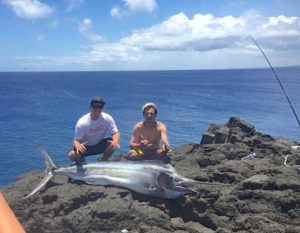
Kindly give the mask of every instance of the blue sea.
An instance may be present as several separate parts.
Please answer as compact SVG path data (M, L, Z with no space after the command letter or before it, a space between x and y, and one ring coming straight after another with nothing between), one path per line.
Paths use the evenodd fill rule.
M300 141L300 128L286 99L275 77L270 69L230 69L224 70L159 71L89 72L4 72L0 73L0 137L0 186L5 186L15 181L16 177L26 172L36 170L44 170L44 162L40 154L40 148L46 148L56 164L68 164L67 152L71 147L74 134L74 127L78 118L88 112L89 102L92 96L102 96L106 102L105 111L113 116L121 133L121 149L114 154L127 152L132 129L135 123L142 119L141 106L147 102L155 102L158 107L158 114L157 119L167 125L170 144L174 147L189 143L199 143L203 132L205 132L211 123L225 124L230 116L238 116L256 126L257 131L276 136L282 136L293 140ZM299 117L300 113L300 67L291 67L275 69Z

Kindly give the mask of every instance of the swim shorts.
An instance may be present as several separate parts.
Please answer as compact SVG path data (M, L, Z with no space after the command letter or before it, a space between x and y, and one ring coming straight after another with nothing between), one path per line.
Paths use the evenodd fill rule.
M171 159L169 155L166 154L168 153L161 148L157 149L144 150L138 149L132 150L128 153L131 154L136 154L136 156L130 157L127 158L130 160L157 160L162 161L165 163L170 163L171 161Z

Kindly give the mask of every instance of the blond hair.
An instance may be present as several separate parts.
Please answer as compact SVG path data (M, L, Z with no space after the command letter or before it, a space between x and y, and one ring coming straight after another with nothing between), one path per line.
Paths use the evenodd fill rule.
M150 108L153 108L155 112L155 116L157 113L157 106L153 103L147 103L143 105L142 109L143 115L145 111Z

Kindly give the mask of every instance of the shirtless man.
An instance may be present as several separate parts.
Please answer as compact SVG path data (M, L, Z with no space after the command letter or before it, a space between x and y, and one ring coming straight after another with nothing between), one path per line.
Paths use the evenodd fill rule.
M151 159L164 161L166 163L170 163L171 159L170 158L171 152L169 149L169 144L167 136L167 128L162 122L156 121L157 109L156 105L153 103L146 103L142 108L143 115L144 117L144 121L138 122L134 127L132 136L130 142L130 148L131 150L128 155L128 159L133 160L151 160ZM162 149L160 146L160 140L162 143Z

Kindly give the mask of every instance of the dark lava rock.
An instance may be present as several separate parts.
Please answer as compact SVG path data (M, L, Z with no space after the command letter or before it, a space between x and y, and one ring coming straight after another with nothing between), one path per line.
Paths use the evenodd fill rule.
M4 187L0 189L18 218L28 233L53 232L119 232L123 229L127 229L131 233L143 232L147 233L172 232L180 233L187 232L217 233L240 232L274 233L278 232L291 233L300 233L300 185L299 162L300 150L292 150L291 146L300 144L283 138L277 138L254 131L254 126L238 118L230 118L226 125L212 125L208 131L213 139L208 143L184 145L173 150L172 164L182 175L196 180L231 184L229 186L190 185L198 194L188 195L171 200L160 199L143 195L119 188L87 185L81 182L74 182L63 176L56 176L41 190L29 199L21 198L34 188L43 177L43 172L34 172L23 175L11 187ZM251 152L257 155L251 160L240 160ZM289 155L288 163L289 167L284 166L284 158Z

